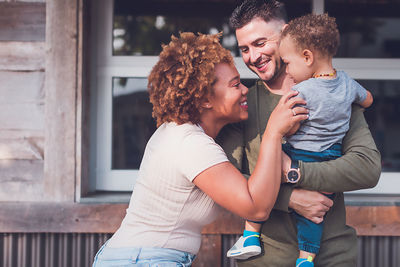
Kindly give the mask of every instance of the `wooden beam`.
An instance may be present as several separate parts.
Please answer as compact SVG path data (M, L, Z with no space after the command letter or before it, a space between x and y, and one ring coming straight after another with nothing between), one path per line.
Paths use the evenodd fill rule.
M356 230L358 235L365 236L400 236L400 206L348 206L346 207L347 217L347 224L353 226Z
M34 3L12 2L0 2L0 41L45 41L46 7L45 3Z
M1 203L2 207L0 210L0 232L43 232L66 233L114 233L120 225L123 218L126 212L127 204L97 204L93 205L89 204L77 204L66 202L61 203L47 202L30 203L26 202L19 203L15 202L11 203ZM7 216L11 219L4 220ZM12 213L7 215L8 211Z
M76 120L77 112L76 107L78 62L77 64L78 50L78 1L58 0L58 1L46 1L46 72L45 95L45 163L44 167L46 196L48 200L59 201L75 201L76 154Z
M5 202L1 204L0 215L0 232L8 233L15 232L51 232L62 233L66 232L81 233L112 233L116 231L126 213L127 204L89 204L67 203L63 202L57 203L53 202L49 203L37 202ZM358 235L363 236L400 236L400 206L367 206L363 207L347 206L347 222L357 230ZM243 229L243 220L227 211L223 210L217 220L204 228L202 233L207 235L230 234L240 234Z

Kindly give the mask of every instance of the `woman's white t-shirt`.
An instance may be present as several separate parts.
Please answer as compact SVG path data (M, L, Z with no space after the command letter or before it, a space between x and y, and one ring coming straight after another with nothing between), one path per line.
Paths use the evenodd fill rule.
M139 175L133 191L127 213L120 227L107 244L108 247L155 247L170 248L188 252L194 254L198 252L201 241L201 228L215 219L218 208L217 204L196 186L192 182L197 175L208 168L217 164L228 161L227 157L223 150L212 138L205 134L200 126L188 123L180 125L171 122L162 124L151 137L146 147L140 168Z

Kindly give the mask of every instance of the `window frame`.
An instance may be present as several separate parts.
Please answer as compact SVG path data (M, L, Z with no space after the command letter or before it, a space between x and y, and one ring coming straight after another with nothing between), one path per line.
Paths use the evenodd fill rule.
M90 154L90 180L89 187L91 191L131 191L138 175L138 170L112 170L112 95L111 89L113 77L123 77L146 78L159 57L157 56L112 56L113 0L98 0L92 9L92 24L97 26L92 28L93 35L91 63L91 111L92 118L90 127L92 144ZM333 63L336 68L345 71L354 79L375 80L399 80L400 59L368 58L334 58ZM380 182L375 188L355 191L350 193L396 194L396 188L400 188L400 172L382 172ZM255 79L258 77L248 69L243 62L241 57L234 57L235 63L242 79ZM324 12L324 0L312 0L312 12L319 14Z

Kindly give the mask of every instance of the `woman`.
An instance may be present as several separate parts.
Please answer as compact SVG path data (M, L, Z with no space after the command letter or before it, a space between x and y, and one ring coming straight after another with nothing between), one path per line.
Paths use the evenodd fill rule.
M149 77L150 100L153 105L153 115L157 120L158 128L148 142L140 168L139 174L126 215L120 227L110 240L101 248L95 258L94 266L190 266L201 244L201 228L215 219L219 205L247 219L260 221L267 218L274 204L280 184L281 170L281 140L285 133L297 122L307 118L306 111L303 107L295 107L295 112L300 116L294 116L291 109L298 104L305 104L300 98L290 98L297 93L291 93L283 97L270 118L263 139L256 169L248 180L230 163L221 147L215 143L214 139L222 127L226 124L248 119L246 96L248 89L240 83L240 77L235 67L230 53L219 44L219 35L201 35L197 36L192 33L181 33L180 38L173 37L171 42L164 46L159 58Z

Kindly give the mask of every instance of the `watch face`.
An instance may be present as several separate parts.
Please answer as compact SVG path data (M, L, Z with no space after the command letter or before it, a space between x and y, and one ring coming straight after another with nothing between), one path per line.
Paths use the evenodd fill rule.
M290 170L287 175L287 177L290 183L291 182L297 182L297 181L299 177L299 176L298 172L294 170Z

